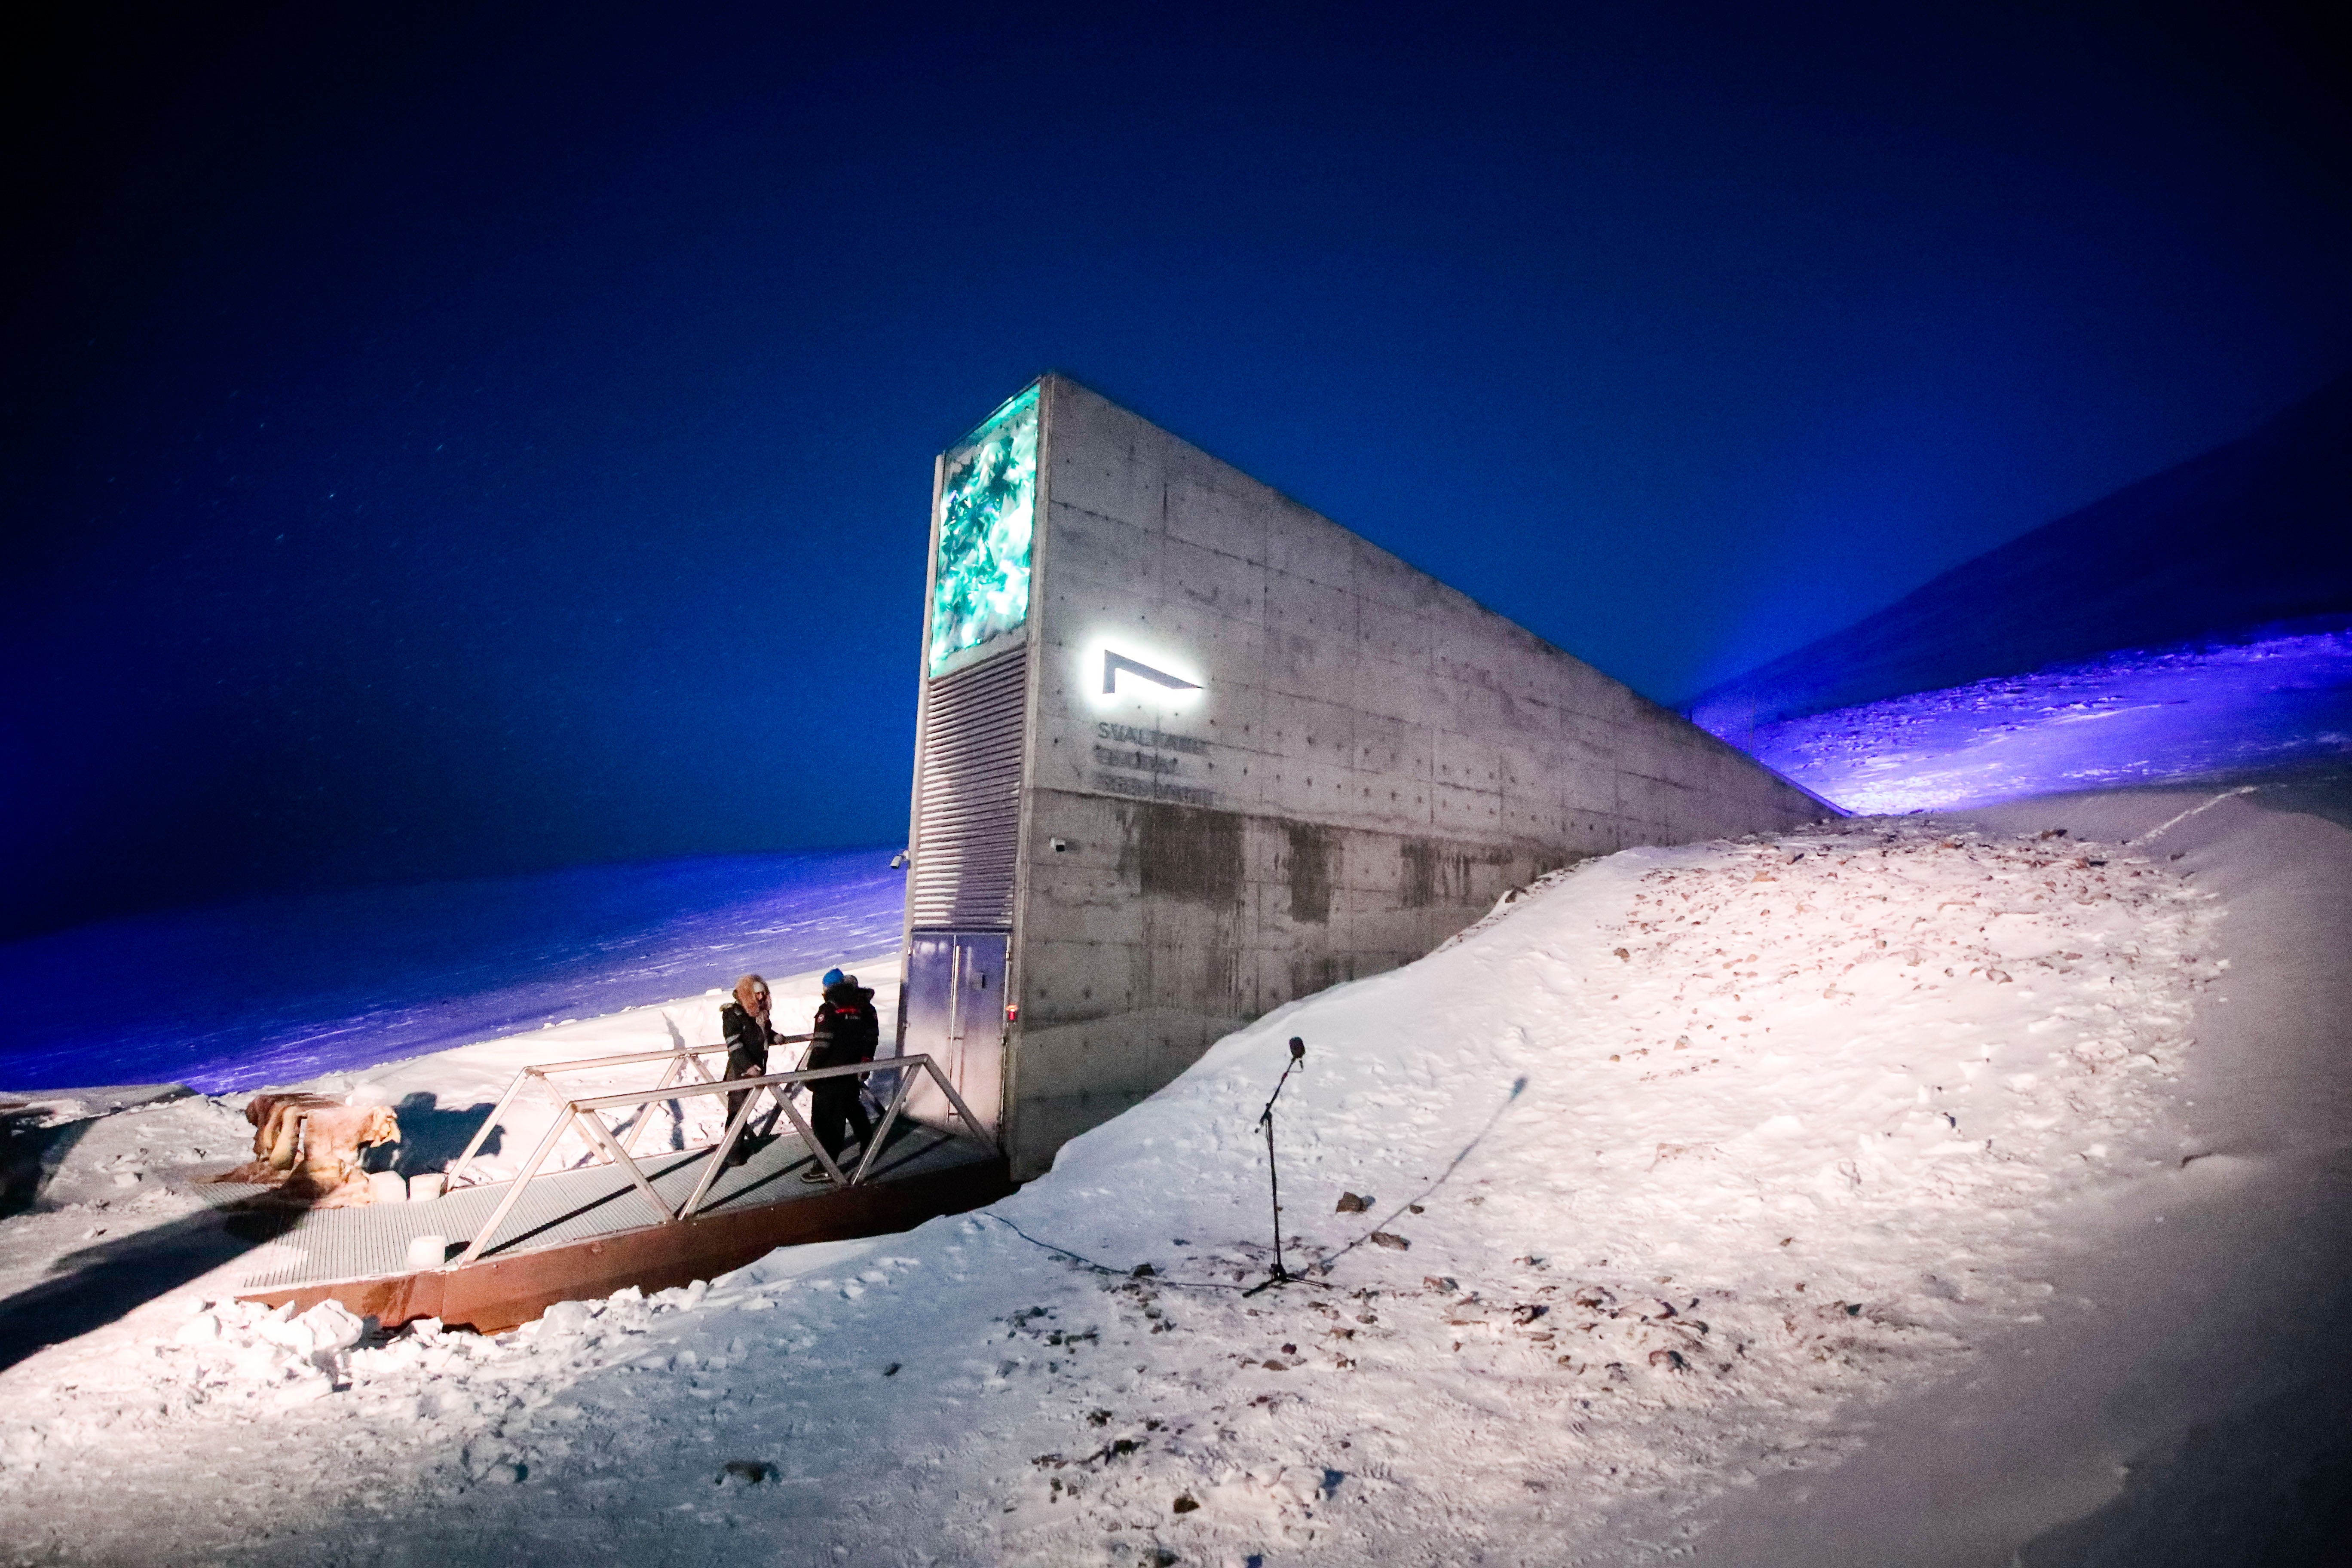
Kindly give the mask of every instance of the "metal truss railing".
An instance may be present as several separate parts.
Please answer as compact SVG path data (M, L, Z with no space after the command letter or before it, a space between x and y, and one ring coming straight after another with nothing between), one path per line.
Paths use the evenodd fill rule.
M577 1128L589 1145L622 1169L666 1223L681 1223L698 1213L763 1097L772 1099L793 1125L837 1191L856 1185L866 1177L920 1076L927 1073L971 1136L995 1155L1002 1152L933 1059L922 1054L836 1067L804 1069L731 1079L712 1078L698 1058L726 1052L724 1046L645 1052L523 1068L450 1171L451 1182L468 1166L500 1116L529 1083L537 1082L555 1101L560 1114L494 1211L453 1266L464 1266L479 1258L565 1133ZM658 1100L739 1093L745 1097L709 1154L702 1175L690 1194L674 1208L662 1198L632 1155L643 1125L632 1130L625 1144L604 1121L605 1110L646 1106ZM898 1074L888 1101L854 1170L845 1173L793 1102L793 1092L805 1083L885 1072ZM657 1060L669 1064L656 1088L566 1098L547 1080L552 1075L628 1066ZM702 1080L686 1085L677 1082L690 1068ZM795 1043L810 1037L782 1037L778 1043Z
M721 1043L699 1047L677 1046L664 1049L530 1065L520 1068L457 1161L448 1168L447 1185L454 1190L503 1114L525 1089L536 1084L561 1112L572 1100L549 1081L557 1075L589 1072L659 1061L667 1064L656 1090L666 1091L690 1069L704 1083L722 1081L703 1066L702 1058L727 1056L730 1047ZM625 1144L633 1152L649 1121L649 1118L630 1131ZM799 1044L814 1039L812 1035L774 1037L774 1044ZM646 1103L660 1099L685 1098L657 1091Z

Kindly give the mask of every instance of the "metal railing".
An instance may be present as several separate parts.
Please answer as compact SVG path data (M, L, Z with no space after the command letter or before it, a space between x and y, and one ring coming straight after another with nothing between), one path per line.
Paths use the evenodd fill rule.
M448 1173L452 1186L474 1158L502 1114L529 1083L536 1082L553 1099L560 1114L495 1210L452 1267L468 1264L479 1258L565 1133L577 1128L593 1152L601 1151L621 1169L667 1225L689 1219L700 1209L763 1097L774 1100L837 1191L856 1185L866 1177L921 1075L927 1072L972 1137L995 1155L1002 1152L931 1058L921 1054L828 1068L810 1068L738 1079L713 1078L698 1058L728 1050L724 1045L645 1052L531 1066L522 1068ZM604 1110L650 1105L656 1100L744 1093L691 1194L675 1208L662 1198L631 1152L651 1118L631 1130L625 1144L604 1121ZM853 1172L845 1173L793 1102L793 1092L804 1083L883 1072L899 1074L886 1107ZM567 1097L548 1081L551 1075L634 1065L656 1060L669 1062L659 1084L649 1089ZM689 1067L702 1082L679 1084ZM781 1037L778 1043L798 1043L811 1037Z

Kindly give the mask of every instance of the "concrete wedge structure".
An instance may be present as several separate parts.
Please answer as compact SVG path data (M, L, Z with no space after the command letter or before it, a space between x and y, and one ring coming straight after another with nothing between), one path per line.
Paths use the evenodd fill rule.
M982 1117L994 1119L1017 1178L1043 1172L1061 1144L1169 1082L1222 1035L1303 994L1411 962L1484 915L1507 890L1585 858L1627 847L1782 829L1835 815L1834 809L1684 720L1337 524L1065 377L1044 376L938 459L919 711L899 1048L940 1058Z

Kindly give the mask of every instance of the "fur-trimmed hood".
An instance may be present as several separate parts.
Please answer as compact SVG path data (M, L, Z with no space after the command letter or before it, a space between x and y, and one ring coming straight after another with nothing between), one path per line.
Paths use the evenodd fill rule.
M734 984L733 994L736 1003L754 1017L763 1017L767 1016L772 1004L772 991L763 977L756 973L745 973ZM755 990L769 993L766 997L754 996Z

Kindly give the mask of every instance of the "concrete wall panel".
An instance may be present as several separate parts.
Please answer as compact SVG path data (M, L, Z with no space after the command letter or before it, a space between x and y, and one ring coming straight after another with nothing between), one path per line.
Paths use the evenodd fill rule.
M1268 529L1267 516L1254 492L1262 487L1236 485L1213 473L1193 468L1167 477L1163 485L1165 531L1170 539L1257 569L1257 580L1262 583Z
M1352 590L1362 541L1273 490L1267 489L1267 534L1265 561L1271 571L1334 588Z
M1190 602L1220 616L1235 618L1254 627L1263 626L1266 599L1265 571L1235 555L1190 543L1171 534L1159 542L1162 559L1160 578L1167 589L1166 596L1177 602Z
M1064 1140L1122 1110L1174 1076L1223 1033L1301 994L1408 963L1486 912L1502 892L1558 866L1628 845L1781 827L1825 815L1821 805L1631 691L1297 502L1064 379L1045 382L1045 507L1038 532L1021 903L1016 914L1005 1129L1017 1173L1034 1174ZM1126 674L1107 700L1099 663L1104 647L1201 686L1185 692Z

